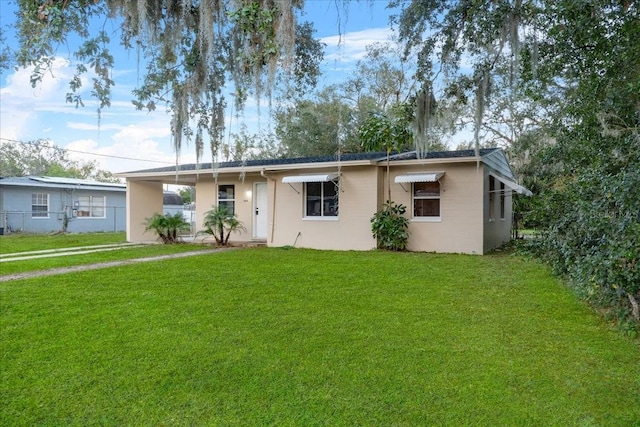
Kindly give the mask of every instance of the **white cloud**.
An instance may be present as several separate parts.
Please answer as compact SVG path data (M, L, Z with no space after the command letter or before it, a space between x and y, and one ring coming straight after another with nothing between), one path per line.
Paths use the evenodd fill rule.
M325 59L326 62L334 61L338 63L357 61L364 58L366 54L366 47L371 44L388 42L393 33L390 28L372 28L360 31L350 32L340 35L335 35L322 38L320 42L327 43Z
M0 89L0 121L2 125L0 129L0 136L4 138L17 139L29 138L33 139L46 136L33 133L48 127L38 124L39 113L57 113L74 114L75 108L65 102L65 95L68 90L68 82L72 75L69 61L61 58L55 58L50 69L43 74L42 81L37 84L35 88L31 87L30 79L35 67L33 66L16 70L11 74L7 76L6 85Z
M158 142L148 139L139 141L125 142L116 142L111 145L101 146L94 139L83 139L71 142L64 147L68 152L71 159L87 162L96 162L99 169L107 170L113 172L124 172L122 171L169 166L175 162L174 158L161 151Z
M69 150L70 157L77 160L88 161L96 161L99 168L113 172L119 172L168 166L175 164L176 159L175 154L170 148L171 134L169 127L169 122L163 117L160 116L126 126L121 126L117 132L111 134L107 143L102 140L99 142L94 139L79 139L67 144L64 148ZM195 150L191 147L184 146L180 158L180 163L186 163L195 162Z
M103 131L108 130L118 130L122 129L122 125L114 124L100 125L96 123L92 124L84 122L67 122L66 125L67 128L77 130Z
M30 99L34 98L39 99L50 99L52 95L57 94L62 86L65 85L72 74L69 69L70 61L57 57L51 62L51 68L42 75L42 81L38 83L35 89L31 87L30 79L34 71L35 67L19 68L7 77L7 86L1 89L2 95L14 96L16 97Z

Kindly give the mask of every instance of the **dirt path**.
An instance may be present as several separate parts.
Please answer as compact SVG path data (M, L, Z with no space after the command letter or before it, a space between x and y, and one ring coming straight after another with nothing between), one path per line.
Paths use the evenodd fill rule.
M0 282L56 275L84 271L94 270L119 266L158 261L169 259L173 259L213 253L234 249L235 248L214 248L216 249L202 250L149 257L99 263L74 266L18 273L2 276L0 276Z

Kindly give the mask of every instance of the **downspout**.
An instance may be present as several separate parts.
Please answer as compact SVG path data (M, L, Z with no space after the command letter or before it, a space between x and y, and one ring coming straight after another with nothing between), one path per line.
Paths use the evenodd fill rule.
M266 175L266 173L265 169L260 170L260 175L265 179L273 181L273 207L272 218L270 238L270 243L273 243L273 238L275 230L276 203L277 180L273 178Z

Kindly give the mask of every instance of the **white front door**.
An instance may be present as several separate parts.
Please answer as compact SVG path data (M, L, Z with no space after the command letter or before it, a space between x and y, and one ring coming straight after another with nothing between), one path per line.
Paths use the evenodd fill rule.
M254 237L258 239L267 239L267 233L268 222L267 213L267 185L265 181L261 183L255 183L254 188L254 233Z

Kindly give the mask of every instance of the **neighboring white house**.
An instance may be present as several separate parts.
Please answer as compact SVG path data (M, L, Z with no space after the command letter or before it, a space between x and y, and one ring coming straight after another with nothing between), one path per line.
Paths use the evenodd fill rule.
M126 224L126 185L79 179L41 176L29 176L27 177L12 177L0 178L0 227L2 232L20 231L42 233L65 230L71 232L91 232L124 231Z
M384 153L359 153L334 156L219 163L214 171L211 164L172 167L137 171L119 174L127 179L127 240L132 241L145 241L155 238L142 227L143 219L163 210L163 183L195 186L196 200L196 223L200 228L206 211L222 203L233 210L246 229L235 233L232 241L265 241L270 246L294 245L298 247L344 250L370 250L377 246L372 236L370 219L388 198L389 182L392 201L406 205L410 225L409 250L483 254L510 240L512 219L512 192L531 194L517 183L502 149L481 149L478 157L473 150L428 153L425 159L417 159L414 151L392 155L390 162L390 176L386 177L386 157Z

